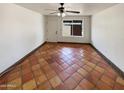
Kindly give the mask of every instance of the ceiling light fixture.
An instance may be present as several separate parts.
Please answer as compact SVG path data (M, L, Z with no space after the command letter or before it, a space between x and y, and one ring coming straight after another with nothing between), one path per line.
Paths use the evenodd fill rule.
M66 15L63 11L62 16L63 17L67 16Z
M57 13L58 16L61 16L61 13Z
M58 12L60 13L57 13L58 16L65 17L66 15L63 11L63 13Z

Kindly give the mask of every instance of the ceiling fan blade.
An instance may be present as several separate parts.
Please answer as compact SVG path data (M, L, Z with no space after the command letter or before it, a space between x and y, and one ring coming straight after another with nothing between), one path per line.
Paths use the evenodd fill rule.
M54 14L59 12L51 12L53 13L48 13L50 14Z
M79 14L81 12L77 11L67 11L69 10L66 11L64 12L75 13Z
M52 11L57 11L59 10L49 9L45 9L43 10Z

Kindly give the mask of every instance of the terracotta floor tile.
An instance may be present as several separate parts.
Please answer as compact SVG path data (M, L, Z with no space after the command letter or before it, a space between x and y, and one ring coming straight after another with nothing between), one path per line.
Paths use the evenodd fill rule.
M124 86L124 79L120 78L122 77L117 77L116 82Z
M19 87L11 88L13 87L6 89L9 90L22 90L22 87L20 86Z
M34 54L33 54L28 57L30 61L35 61L36 60L36 56L35 58Z
M71 67L68 67L65 71L70 74L73 74L75 71L75 69Z
M40 65L38 64L33 66L32 67L33 72L34 71L38 69L40 69Z
M84 78L84 77L79 74L80 73L75 72L71 77L78 83Z
M50 63L51 67L56 68L59 64L57 62L53 62L51 65Z
M36 77L35 78L37 85L39 85L44 82L48 80L47 79L45 75L41 75Z
M55 62L51 57L50 59L46 59L47 63L50 64L54 63Z
M0 90L7 90L7 85L5 84L1 84L0 86Z
M55 64L53 64L57 62L55 62L51 64L52 67L56 73L59 73L64 70L63 69L61 66L62 65L57 64L59 63Z
M0 77L0 84L5 83L7 78L7 76L3 77Z
M3 83L4 84L0 84L0 90L7 90L7 84Z
M53 89L58 90L67 90L67 87L63 84L65 83L62 83L55 88Z
M21 78L16 78L18 79L15 79L7 83L7 89L21 89L21 85L22 83Z
M54 71L58 74L62 72L62 70L58 70L57 68L54 68Z
M79 61L80 62L75 63L80 66L80 67L84 65L84 63Z
M39 61L38 61L43 68L45 66L48 65L47 61L46 61L43 59L39 59Z
M32 60L34 61L30 61L30 64L33 66L38 64L38 63L37 59Z
M88 90L89 89L93 89L94 87L94 85L92 83L85 79L84 79L80 82L79 86L83 89Z
M84 77L86 77L88 74L88 72L82 68L80 68L77 72L83 76Z
M97 85L96 85L98 89L107 90L112 90L112 87L111 87L107 84L104 82L100 80L101 81L98 81Z
M51 80L50 78L50 82L53 88L54 88L61 84L62 83L61 79L57 76L53 77Z
M98 89L98 87L94 87L93 90L100 90L100 89ZM102 90L102 89L101 90Z
M105 71L104 74L105 75L109 77L110 78L115 81L117 77L118 76L107 71Z
M101 68L105 68L109 66L108 65L107 63L102 63L102 61L98 63L98 66L103 67Z
M96 64L89 62L88 61L87 65L93 68L97 65Z
M114 89L117 90L124 90L124 86L117 83L114 85Z
M102 73L104 73L105 70L102 68L98 66L96 66L95 69L96 70Z
M72 89L76 88L77 84L77 82L73 79L71 77L67 79L67 81L66 79L64 83L65 89L73 90Z
M36 83L34 79L31 80L23 84L23 89L27 90L31 90L35 88L36 88Z
M85 66L82 66L86 71L91 72L93 68L87 65L83 65Z
M20 64L22 65L22 69L26 69L31 67L30 66L28 59L26 62L25 60L25 63Z
M52 70L48 72L47 71L46 75L48 79L50 79L56 75L55 71Z
M95 85L100 78L101 78L102 74L99 72L95 70L93 70L86 78L87 80L91 82ZM97 78L96 79L96 77L97 77Z
M76 62L69 60L71 59L66 59L68 60L64 60L64 62L70 65L72 65Z
M83 59L82 61L85 66L89 61Z
M12 73L7 76L7 81L10 81L16 78L20 77L20 72L18 71L13 73Z
M39 54L40 56L40 51L36 50L38 51L34 52L34 55L38 56Z
M74 89L77 90L82 90L82 89L79 85Z
M6 83L6 75L4 79L3 77L1 78L0 79L0 90L3 90L7 88Z
M49 66L51 65L47 65L43 67L42 66L43 71L47 73L48 72L52 70L53 69Z
M99 59L98 59L95 57L93 57L91 61L91 63L98 64L99 63Z
M38 70L33 71L34 76L37 77L41 75L44 75L43 71L40 69L36 69Z
M52 88L49 82L45 82L40 85L38 87L39 90L51 90Z
M59 73L59 77L60 77L62 81L64 81L71 75L65 71L61 71L63 72Z
M101 80L107 84L111 87L113 87L115 82L116 81L114 81L108 77L104 75L101 77Z
M77 64L73 64L71 67L75 69L76 72L79 68L80 68Z
M61 64L61 67L64 69L68 68L70 66L66 63L62 63L64 64Z
M119 76L118 75L118 73L111 67L110 67L106 70L113 75Z
M26 69L22 69L22 74L24 75L28 73L31 73L31 68L24 68Z
M21 65L19 64L16 66L11 70L10 71L8 74L12 74L18 72L20 72L21 68Z
M60 57L64 60L62 61L68 61L68 59L65 54L67 53L62 52Z
M25 83L33 79L33 73L28 73L22 76L22 83Z
M65 62L61 59L55 61L60 65L64 64ZM67 63L66 62L66 64L67 64Z

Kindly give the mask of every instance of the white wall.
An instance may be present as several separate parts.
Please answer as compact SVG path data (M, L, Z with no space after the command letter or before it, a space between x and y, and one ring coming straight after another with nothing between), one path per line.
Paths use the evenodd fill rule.
M48 28L47 31L48 31L47 34L47 41L52 42L58 42L56 41L63 42L73 42L77 43L75 42L80 43L90 43L91 41L91 31L90 24L91 26L90 21L90 17L88 16L74 16L64 17L64 19L76 19L83 20L84 18L84 37L63 37L62 34L62 21L61 17L53 16L47 16L47 24L48 22L47 27ZM56 31L58 31L58 35L56 35Z
M92 21L92 44L101 52L117 66L123 71L124 71L124 4L118 4L101 12L94 15L93 14Z
M45 34L44 16L41 15L37 13L24 8L14 4L0 4L0 73L12 65L20 59L43 43L45 40L44 34Z

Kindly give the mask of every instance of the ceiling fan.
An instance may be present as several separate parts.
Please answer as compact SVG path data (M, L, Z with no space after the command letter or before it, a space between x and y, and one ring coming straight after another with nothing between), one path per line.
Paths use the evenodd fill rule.
M65 10L64 3L60 3L60 8L59 6L58 10L53 10L56 11L49 14L57 14L58 16L62 16L62 17L66 16L66 13L72 13L79 14L81 12L77 11ZM49 10L51 10L50 8Z

